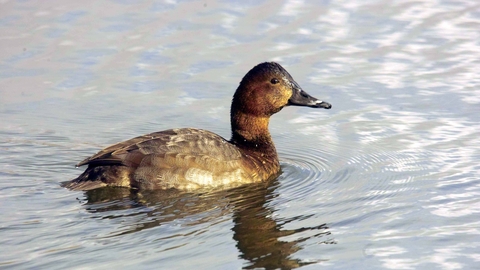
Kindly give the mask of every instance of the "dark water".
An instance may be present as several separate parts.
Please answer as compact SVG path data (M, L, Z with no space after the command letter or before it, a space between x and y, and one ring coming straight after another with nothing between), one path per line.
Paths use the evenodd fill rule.
M480 259L480 60L480 5L475 1L366 1L360 2L302 1L208 2L82 1L4 1L0 3L0 223L0 267L16 269L88 269L92 268L155 269L323 268L338 269L477 269ZM58 186L82 172L74 164L110 144L142 134L175 127L194 127L208 129L229 138L229 101L242 76L258 62L278 60L307 92L334 105L331 111L289 107L273 117L270 126L281 160L283 174L269 185L254 185L226 191L194 193L136 192L119 188L75 193Z

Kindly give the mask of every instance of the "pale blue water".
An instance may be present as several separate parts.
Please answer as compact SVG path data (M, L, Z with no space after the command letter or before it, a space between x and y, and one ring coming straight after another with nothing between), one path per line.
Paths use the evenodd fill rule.
M0 1L0 235L0 267L16 269L158 269L323 268L332 269L477 269L480 262L480 63L480 5L475 1L245 1L164 1ZM58 184L83 172L74 164L110 144L142 134L175 127L194 127L208 129L229 138L229 104L240 79L250 68L262 61L279 61L308 93L333 104L331 111L288 107L273 117L270 126L282 163L283 174L269 186L250 186L235 190L197 194L134 193L127 190L103 190L87 193L65 190Z

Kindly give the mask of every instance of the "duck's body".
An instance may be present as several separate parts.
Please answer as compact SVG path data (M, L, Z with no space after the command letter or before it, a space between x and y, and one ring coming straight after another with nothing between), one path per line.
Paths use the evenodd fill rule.
M281 172L276 150L268 130L269 117L288 105L294 105L328 109L332 106L325 102L319 101L304 92L287 72L278 63L262 63L250 70L242 80L233 98L231 112L232 138L227 140L216 134L205 130L188 128L166 130L141 136L110 146L81 162L76 166L89 165L84 173L75 179L62 184L66 187L77 190L88 190L105 186L114 186L144 189L165 189L174 188L182 190L193 190L201 188L231 187L254 182L266 181L275 177Z
M240 148L216 134L205 130L186 128L161 131L141 136L111 146L88 158L81 162L76 166L89 165L86 171L76 179L66 184L67 187L78 190L86 190L106 186L118 186L145 189L162 189L175 188L183 190L192 190L205 187L236 186L276 176L279 170L278 158L274 148L258 146Z

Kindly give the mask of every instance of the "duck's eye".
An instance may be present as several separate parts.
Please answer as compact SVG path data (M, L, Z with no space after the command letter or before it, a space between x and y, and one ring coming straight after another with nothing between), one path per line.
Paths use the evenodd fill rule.
M279 80L276 78L272 78L270 82L273 84L275 84L279 83Z

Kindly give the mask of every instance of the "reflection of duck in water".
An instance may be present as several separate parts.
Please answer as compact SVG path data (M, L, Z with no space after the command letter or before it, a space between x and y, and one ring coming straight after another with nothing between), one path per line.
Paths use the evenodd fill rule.
M332 236L328 227L325 223L299 227L288 230L283 228L288 222L290 227L295 227L296 221L305 221L306 217L302 215L284 220L277 220L272 217L273 210L269 203L278 195L275 191L279 181L274 180L267 184L262 183L243 186L238 188L204 193L205 194L179 192L174 189L139 192L135 190L118 188L103 188L86 191L87 202L85 206L87 210L96 213L93 217L98 220L98 214L117 222L122 225L111 227L119 230L111 233L107 238L116 237L149 229L149 235L157 235L159 239L167 238L171 240L173 236L163 230L162 225L173 224L180 224L184 227L192 226L202 231L207 227L215 226L225 216L232 216L233 222L233 237L228 230L224 232L224 239L232 237L236 242L240 258L245 260L244 268L281 269L291 269L310 264L318 263L324 259L322 254L305 261L296 258L295 253L303 249L302 242L310 240L322 245L336 243ZM139 207L138 211L129 210L127 214L120 209ZM185 240L181 237L175 240L176 245L182 244ZM192 232L188 228L184 228L186 232ZM162 245L162 241L158 241L158 245ZM199 224L205 225L198 228ZM220 232L215 232L217 237ZM148 204L148 208L142 207Z
M78 166L88 165L87 169L77 178L62 185L75 190L89 190L105 186L117 186L144 189L164 189L175 188L181 190L194 190L199 188L232 187L248 183L265 181L279 176L280 168L277 153L268 129L269 117L284 107L291 105L330 109L331 105L326 102L320 101L304 92L285 69L276 63L268 62L257 65L244 76L234 95L231 108L231 121L232 137L229 141L209 131L189 128L174 129L157 132L134 138L111 146L79 163Z

